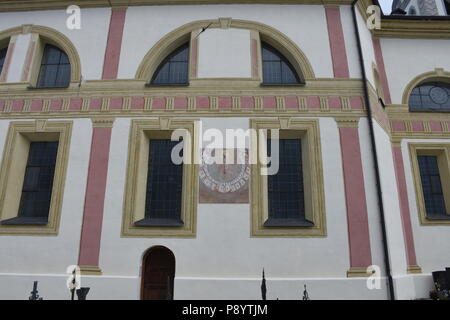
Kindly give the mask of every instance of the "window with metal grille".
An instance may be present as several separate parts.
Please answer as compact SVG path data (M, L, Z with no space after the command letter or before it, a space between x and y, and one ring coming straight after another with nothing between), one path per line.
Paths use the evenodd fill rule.
M409 103L410 111L450 112L450 83L440 82L428 82L418 86L413 89L409 98Z
M282 85L299 84L303 84L299 77L292 65L289 62L280 52L268 44L263 42L262 45L262 54L263 76L263 84L270 85Z
M1 49L0 50L0 74L1 74L5 60L7 52L7 48L3 48Z
M446 216L446 209L443 191L441 181L439 169L437 156L418 156L418 161L420 174L425 205L427 216L432 218L434 216Z
M444 0L445 4L447 15L450 15L450 0L445 0L445 2Z
M146 195L145 212L145 219L135 224L138 225L166 225L171 226L184 224L181 219L182 189L183 164L176 165L172 161L171 157L172 149L180 142L167 139L151 139L149 147L149 157Z
M178 48L168 56L165 59L160 65L154 74L153 79L152 77L151 85L188 85L189 54L189 44L184 44Z
M41 88L56 87L68 87L70 83L71 73L71 66L68 57L65 52L54 46L47 44L44 49L39 75L37 83L37 87Z
M311 226L314 224L305 218L304 188L301 143L301 139L279 139L279 169L277 174L268 176L268 214L269 218L264 225L267 226ZM268 138L267 146L268 154L271 154L271 140Z
M52 192L54 174L58 148L58 142L31 142L30 145L28 159L24 179L18 215L19 218L26 218L31 221L35 220L43 223L47 222L49 211Z

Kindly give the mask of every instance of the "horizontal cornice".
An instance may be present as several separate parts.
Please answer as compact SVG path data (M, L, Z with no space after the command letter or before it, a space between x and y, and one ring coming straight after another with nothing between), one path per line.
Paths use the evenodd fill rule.
M417 38L440 39L450 39L450 21L446 20L404 20L386 19L382 19L381 24L381 29L375 29L373 32L375 37L392 38Z
M350 5L353 0L108 0L45 0L41 1L29 0L0 0L0 12L17 11L44 10L64 9L71 5L77 5L83 8L87 8L125 6L166 5L171 5L226 4L304 4L327 5Z

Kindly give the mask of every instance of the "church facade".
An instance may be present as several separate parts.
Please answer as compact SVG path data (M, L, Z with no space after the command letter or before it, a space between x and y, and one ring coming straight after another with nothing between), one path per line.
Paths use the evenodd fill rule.
M39 281L39 294L46 299L69 299L67 283L74 269L81 287L90 287L87 299L261 299L261 282L264 269L268 299L300 299L305 284L311 299L425 299L434 288L432 272L450 268L450 7L447 0L394 1L391 15L379 13L377 0L200 1L113 0L109 1L0 1L0 285L0 299L27 299L35 281Z

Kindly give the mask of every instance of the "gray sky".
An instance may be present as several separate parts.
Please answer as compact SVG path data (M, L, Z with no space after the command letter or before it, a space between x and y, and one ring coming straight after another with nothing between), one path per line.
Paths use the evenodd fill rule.
M392 2L392 0L379 0L380 6L381 6L384 13L385 14L390 14L391 10Z

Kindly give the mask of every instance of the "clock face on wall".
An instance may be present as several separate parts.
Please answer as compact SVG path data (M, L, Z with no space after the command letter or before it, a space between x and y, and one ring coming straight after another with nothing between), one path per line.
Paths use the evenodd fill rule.
M220 150L204 149L202 155L202 163L199 174L200 180L200 203L248 203L248 184L250 176L250 167L248 163L248 151L245 149L228 149Z

